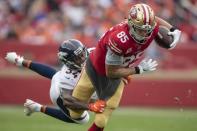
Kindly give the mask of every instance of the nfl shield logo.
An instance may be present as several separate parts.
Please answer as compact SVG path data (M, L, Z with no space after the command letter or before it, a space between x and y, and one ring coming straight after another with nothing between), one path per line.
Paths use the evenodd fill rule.
M128 48L126 52L126 54L128 54L132 52L132 48Z

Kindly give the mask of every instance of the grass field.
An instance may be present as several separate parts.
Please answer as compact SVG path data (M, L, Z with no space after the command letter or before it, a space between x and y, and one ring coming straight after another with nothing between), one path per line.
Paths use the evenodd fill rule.
M110 120L107 127L106 126L105 131L197 131L197 110L175 109L161 109L141 108L121 108L115 111ZM84 125L66 124L65 123L52 118L47 116L40 113L33 114L31 117L24 116L22 107L10 106L0 106L0 131L86 131L92 122L94 116L91 113L91 120L88 124Z

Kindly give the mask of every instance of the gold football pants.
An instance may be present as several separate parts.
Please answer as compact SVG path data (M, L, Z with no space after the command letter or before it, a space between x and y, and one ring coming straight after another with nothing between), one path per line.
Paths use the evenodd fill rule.
M94 122L97 126L102 128L103 126L104 128L107 123L107 122L113 111L114 110L118 107L120 100L121 99L124 87L124 85L123 81L121 81L116 91L113 96L109 98L106 102L106 107L103 113L96 113ZM74 89L72 96L78 99L80 99L79 100L87 103L90 99L90 98L94 91L95 91L93 86L85 70L85 68L82 72L81 77L76 86ZM75 119L80 118L83 112L83 110L71 110L70 108L70 113L71 117Z

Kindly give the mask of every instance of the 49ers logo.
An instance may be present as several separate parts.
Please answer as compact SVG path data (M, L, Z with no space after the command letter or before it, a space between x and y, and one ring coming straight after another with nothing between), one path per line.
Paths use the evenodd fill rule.
M137 12L136 8L132 8L130 11L130 16L132 19L136 19L137 17Z

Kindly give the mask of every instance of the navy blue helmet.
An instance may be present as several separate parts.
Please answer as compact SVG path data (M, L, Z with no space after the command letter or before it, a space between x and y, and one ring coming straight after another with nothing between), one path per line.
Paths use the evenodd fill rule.
M60 60L61 61L67 66L72 69L74 69L81 70L82 66L83 66L88 54L86 47L79 41L75 39L70 39L65 41L60 45L58 55L58 57Z

